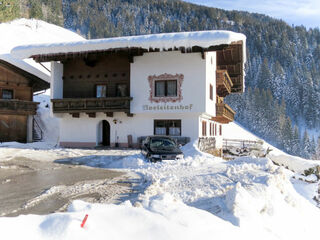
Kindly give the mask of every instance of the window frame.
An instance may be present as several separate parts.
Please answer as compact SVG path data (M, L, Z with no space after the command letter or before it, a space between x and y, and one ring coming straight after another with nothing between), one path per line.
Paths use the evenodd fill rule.
M158 97L156 98L163 97L177 97L177 88L178 84L176 79L171 79L173 80L167 79L169 80L156 80L154 86L155 87L154 92L154 97ZM164 95L162 96L157 96L157 83L164 83ZM169 86L168 82L175 82L175 95L171 95L173 96L168 95L169 90Z
M4 88L0 89L1 96L0 94L1 98L0 99L9 100L11 100L15 98L15 93L14 89L10 88ZM10 91L12 94L12 98L3 98L3 92L5 91Z
M116 86L116 97L128 97L129 95L128 84L126 83L117 83ZM126 87L125 92L125 96L121 96L121 94L119 88L120 85L125 85ZM120 96L119 94L120 92Z
M154 119L154 130L153 134L155 135L164 136L181 136L182 134L182 120L180 119ZM179 134L180 135L172 135L168 134L170 133L170 123L172 123L172 121L178 122L177 123L178 126L175 126L180 129ZM164 127L166 128L166 133L167 134L163 135L156 134L156 127L158 122L164 123Z
M108 84L100 83L102 84L99 83L97 84L95 84L95 97L98 98L106 98L108 95ZM99 97L97 96L98 92L98 86L105 86L106 88L105 97Z
M148 100L152 103L154 102L156 103L165 102L163 103L171 102L176 103L174 102L179 102L183 99L182 94L182 85L184 77L184 75L182 74L176 74L174 75L165 73L157 76L155 75L148 76L149 87L150 87ZM156 96L156 82L159 81L164 81L165 85L165 87L164 92L165 90L164 96ZM176 81L176 96L168 96L168 82L171 81Z

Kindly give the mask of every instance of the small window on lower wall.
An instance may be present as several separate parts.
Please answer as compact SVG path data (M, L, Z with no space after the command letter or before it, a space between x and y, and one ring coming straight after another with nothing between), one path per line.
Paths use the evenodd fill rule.
M181 136L181 120L154 120L154 135L164 135L177 136Z
M219 128L219 133L221 137L222 135L222 125L220 125Z
M2 91L1 98L4 99L13 99L14 97L13 90L11 89L2 89Z

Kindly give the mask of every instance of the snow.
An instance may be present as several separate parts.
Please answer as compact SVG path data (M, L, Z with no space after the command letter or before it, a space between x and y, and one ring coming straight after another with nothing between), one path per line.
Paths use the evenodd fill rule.
M318 182L312 183L310 183L303 181L295 179L291 179L292 185L293 183L294 188L300 195L305 197L311 204L315 204L315 202L313 198L317 195L319 184Z
M271 160L279 165L283 166L297 173L303 174L305 170L307 170L311 168L315 168L316 166L320 166L320 161L314 160L308 160L295 156L289 155L284 152L265 142L263 145L266 150L268 148L273 150L267 155ZM246 130L241 126L235 122L231 122L223 127L224 138L228 139L249 140L256 141L263 140L258 137L250 132Z
M244 64L246 61L246 37L242 34L229 31L200 31L196 32L188 32L170 33L154 34L137 36L121 37L81 41L61 43L30 45L18 46L12 50L12 54L16 57L21 59L28 58L34 55L51 54L84 52L124 48L138 48L147 49L151 48L155 49L166 50L172 48L177 48L182 47L189 48L196 46L207 48L211 46L215 46L225 44L231 44L232 42L243 41L243 50Z
M33 100L40 103L38 106L37 112L36 119L41 128L43 132L43 141L48 144L55 146L58 144L59 138L59 121L57 117L52 116L50 109L51 106L50 101L50 96L45 94L40 94L42 95L38 95L34 96Z
M201 152L197 148L195 143L189 143L183 147L186 158L179 161L167 161L155 164L146 162L139 151L127 150L98 150L60 149L56 148L37 150L29 148L22 148L4 147L0 148L0 160L8 160L12 157L22 156L42 161L69 162L73 164L82 164L90 166L121 169L123 171L138 173L148 185L144 192L139 195L135 202L127 201L119 205L109 204L92 204L81 201L74 201L66 213L56 213L43 216L30 215L13 218L0 217L0 224L3 228L2 235L15 239L32 237L34 239L103 239L107 236L111 239L236 239L290 239L313 238L317 235L318 221L320 217L320 212L311 202L311 196L316 193L305 183L295 178L296 184L292 184L288 170L275 165L267 158L242 157L232 161L226 161ZM80 228L81 222L86 213L89 217L84 229ZM59 191L59 186L43 193L44 195ZM299 194L308 195L303 197Z
M5 23L0 23L0 31L1 35L0 42L0 59L18 67L44 80L49 82L49 72L40 65L31 59L23 60L18 59L10 55L10 51L15 47L24 44L34 44L47 43L75 41L81 41L85 39L79 35L71 31L55 25L47 23L43 21L34 19L25 19L21 18L23 19L18 19L11 22Z
M225 235L224 232L229 236L235 238L241 236L246 237L242 232L231 225L208 213L197 209L188 207L182 203L174 201L167 196L162 199L154 200L153 205L148 209L140 207L133 207L129 202L119 205L88 204L81 201L74 201L68 212L63 214L58 213L45 216L21 216L17 218L1 218L0 223L2 226L2 236L9 236L13 239L25 238L32 235L32 239L116 239L127 239L199 239L197 238L210 239L216 237L220 239ZM81 221L87 213L88 219L84 228L80 228ZM18 227L24 225L23 231L13 231Z

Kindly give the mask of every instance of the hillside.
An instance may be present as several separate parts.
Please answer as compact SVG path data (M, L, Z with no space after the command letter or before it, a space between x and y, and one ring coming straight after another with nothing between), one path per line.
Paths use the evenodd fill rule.
M21 0L28 11L22 11L30 17L36 17L61 24L57 19L63 19L64 27L75 30L88 38L97 38L126 35L133 35L150 33L218 29L225 29L243 33L247 36L248 56L246 83L246 93L241 95L233 95L225 100L237 111L236 120L247 128L288 153L309 158L320 158L320 140L318 139L320 123L320 109L318 108L320 101L320 29L312 29L308 30L302 26L292 27L282 21L273 19L264 15L235 11L228 11L196 5L175 0L76 0L65 0L45 1Z

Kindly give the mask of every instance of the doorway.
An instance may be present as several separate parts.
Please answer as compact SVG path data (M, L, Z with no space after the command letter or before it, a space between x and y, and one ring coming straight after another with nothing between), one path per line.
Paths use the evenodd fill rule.
M110 146L110 123L109 125L108 121L104 120L102 122L102 145L105 146Z

